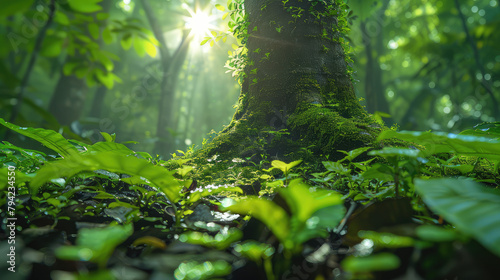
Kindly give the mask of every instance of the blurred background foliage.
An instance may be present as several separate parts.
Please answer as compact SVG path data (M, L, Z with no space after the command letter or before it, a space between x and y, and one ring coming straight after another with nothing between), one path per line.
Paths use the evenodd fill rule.
M223 69L229 53L238 42L230 37L226 42L218 41L213 46L200 44L203 38L227 29L228 19L222 20L223 12L216 8L216 4L226 5L225 0L121 0L0 0L0 32L2 39L0 46L0 117L19 125L53 129L79 141L96 142L102 137L99 132L116 133L118 142L133 140L138 143L132 148L159 154L166 158L177 150L185 150L194 145L199 147L212 130L217 131L230 122L239 93L239 84ZM368 111L384 119L389 126L395 124L405 130L435 130L455 132L469 128L481 122L499 120L500 78L500 36L496 32L500 25L499 0L345 0L352 10L349 20L352 29L349 37L353 52L357 95ZM27 140L1 130L2 139L15 143Z

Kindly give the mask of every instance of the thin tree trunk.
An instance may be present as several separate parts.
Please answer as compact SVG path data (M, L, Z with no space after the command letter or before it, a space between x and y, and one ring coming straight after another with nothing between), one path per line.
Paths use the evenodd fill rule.
M365 82L365 92L367 103L367 111L370 113L374 113L378 111L386 113L390 113L388 103L385 97L385 90L382 81L382 72L379 66L379 57L383 55L384 48L383 41L383 23L385 16L385 11L388 5L388 1L384 1L383 5L375 14L376 20L369 19L361 23L361 28L363 36L363 41L367 58ZM367 25L370 22L375 22L378 33L372 35L372 33Z
M62 68L59 79L49 104L49 112L54 115L61 125L68 125L80 119L83 113L89 89L84 78L79 78L73 74L69 75L64 75ZM104 1L102 4L103 10L99 12L109 12L111 5L111 1ZM104 44L101 38L98 42L101 47ZM65 62L66 64L72 57L67 56ZM96 91L103 91L102 86Z
M173 105L178 75L186 57L191 39L185 31L182 40L174 54L170 55L163 32L147 0L140 0L156 39L160 42L159 48L161 59L161 64L163 69L163 73L162 77L157 128L157 134L158 140L155 145L154 152L163 156L170 152L173 146L174 139L168 129L171 129L175 126L173 122Z
M37 58L47 31L53 20L56 7L55 4L55 0L51 0L49 6L49 10L48 19L46 23L40 31L38 35L25 73L21 81L21 85L16 98L17 102L12 111L9 121L14 122L20 112L22 106L25 90L28 84L30 76ZM8 134L10 130L8 130L7 133Z
M86 96L86 92L88 89L85 80L79 78L74 75L65 76L61 70L61 76L59 79L51 99L49 106L49 112L54 115L58 122L62 125L69 125L74 121L78 120L80 117L84 107Z

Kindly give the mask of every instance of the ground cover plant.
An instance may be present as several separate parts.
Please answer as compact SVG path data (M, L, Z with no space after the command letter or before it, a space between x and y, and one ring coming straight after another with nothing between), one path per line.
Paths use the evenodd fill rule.
M497 276L500 244L500 192L497 187L500 158L500 123L484 124L457 135L449 134L387 131L379 136L379 140L396 137L409 143L420 143L419 147L370 149L362 148L345 152L345 157L336 161L323 160L322 166L313 166L299 160L288 164L278 160L265 160L244 177L222 185L222 180L203 177L204 169L210 169L210 159L201 162L187 154L168 161L159 160L146 153L136 152L113 140L115 136L104 134L105 141L90 145L65 139L55 131L19 127L1 120L1 124L39 142L52 151L46 153L15 146L7 142L2 143L2 186L3 252L15 245L15 267L4 262L2 270L15 269L19 278L88 279L145 279L157 277L184 279L390 279L394 278L407 279L493 279ZM233 159L225 163L235 179L249 166L249 159ZM16 218L14 227L10 227L8 218Z

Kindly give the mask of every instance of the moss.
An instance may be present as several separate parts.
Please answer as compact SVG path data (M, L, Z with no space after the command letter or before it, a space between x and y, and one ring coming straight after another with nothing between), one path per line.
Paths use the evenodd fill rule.
M343 155L337 150L343 150L347 151L364 146L371 146L375 143L376 135L380 132L380 128L373 126L373 122L368 118L355 118L347 119L343 117L336 111L323 107L311 105L308 108L291 116L289 120L290 129L295 132L292 136L297 142L299 146L307 147L313 145L312 151L316 154L329 154L337 158Z

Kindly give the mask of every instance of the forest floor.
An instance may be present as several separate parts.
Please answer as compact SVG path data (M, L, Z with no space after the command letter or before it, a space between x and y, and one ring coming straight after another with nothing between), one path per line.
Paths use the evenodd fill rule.
M500 272L500 193L499 189L500 124L487 124L459 135L424 132L384 132L378 139L396 138L422 145L422 150L408 148L358 149L345 152L345 157L336 161L325 159L316 164L301 160L288 163L264 157L257 165L249 159L194 159L190 151L165 162L144 152L136 152L115 141L115 136L103 133L106 141L90 144L69 140L50 130L18 127L2 120L3 125L39 142L60 155L55 157L40 151L26 149L4 142L0 146L2 201L1 252L8 260L1 263L0 279L349 279L497 279Z

